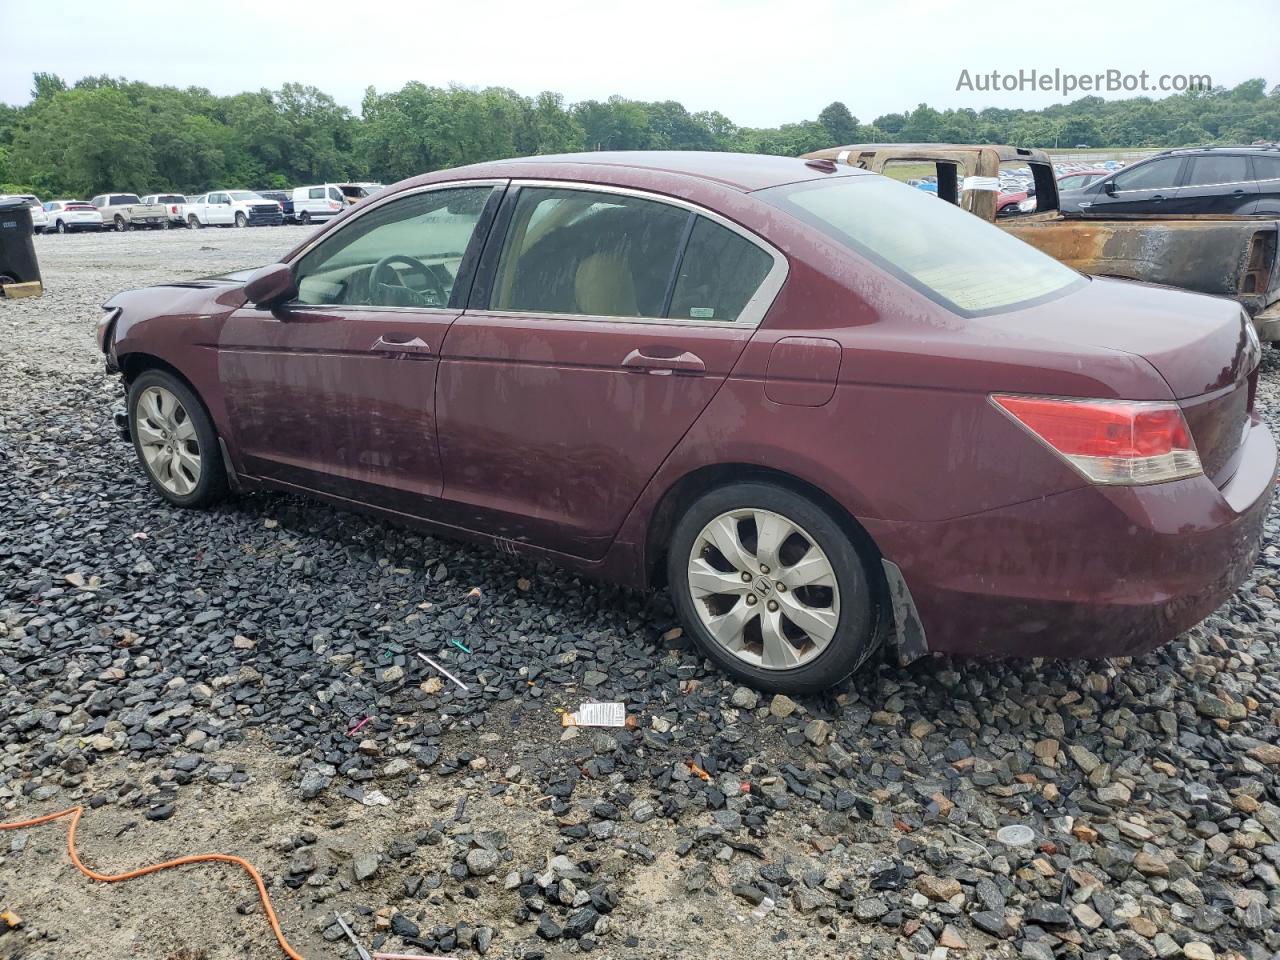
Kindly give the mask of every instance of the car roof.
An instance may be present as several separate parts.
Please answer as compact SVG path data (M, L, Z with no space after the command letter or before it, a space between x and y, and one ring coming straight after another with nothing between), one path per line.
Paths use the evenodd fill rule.
M637 173L662 174L704 181L744 192L813 179L870 175L854 167L796 158L723 152L679 151L612 151L525 157L483 163L424 175L409 181L414 184L446 179L465 171L468 178L485 176L581 179L592 168L618 173L629 170Z
M1170 149L1154 154L1153 157L1182 156L1214 152L1256 154L1273 153L1280 152L1280 144L1254 144L1252 145L1208 145Z

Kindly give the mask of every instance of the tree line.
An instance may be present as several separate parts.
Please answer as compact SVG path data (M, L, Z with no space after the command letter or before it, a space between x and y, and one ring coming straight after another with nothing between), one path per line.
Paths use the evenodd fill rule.
M508 156L593 150L726 150L791 156L824 147L859 142L984 142L1036 147L1157 147L1280 139L1280 85L1267 90L1264 79L1156 99L1105 100L1094 95L1038 110L988 108L938 110L926 105L861 122L842 101L829 104L815 118L770 128L741 127L717 111L690 112L677 101L647 102L620 97L571 103L552 91L528 97L506 88L435 87L412 81L393 93L367 89L358 116L316 87L289 82L280 89L217 96L200 87L181 89L104 76L85 77L70 86L58 75L37 72L27 105L0 104L0 191L86 197L107 190L201 192L215 186L262 189L346 179L392 182L417 173Z

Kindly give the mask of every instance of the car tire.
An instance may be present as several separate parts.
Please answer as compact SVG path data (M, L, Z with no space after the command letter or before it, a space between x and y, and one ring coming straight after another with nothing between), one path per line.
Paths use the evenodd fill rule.
M122 216L116 215L113 222L114 229L118 232L124 232L128 229L128 225Z
M203 228L203 225L196 215L193 214L188 217L188 224L190 229L199 229Z
M59 220L56 224L56 232L59 234L64 235L68 232L66 222Z
M307 226L311 225L311 217L309 212L305 211L300 215L299 220L300 224Z
M702 495L685 510L672 533L667 561L668 582L673 601L686 630L705 655L733 677L762 691L805 694L830 688L861 666L878 646L876 601L865 565L848 533L831 513L813 501L785 487L766 482L744 482L721 487ZM764 545L764 558L776 557L776 569L762 563L756 518L769 525L778 541L775 549ZM716 549L709 536L726 544L726 554Z
M237 212L235 215L235 227L239 228L243 228L247 226L247 216L242 212Z
M172 227L172 223L170 219L167 218L162 221L161 226L161 230L170 230Z
M190 388L176 376L163 370L153 369L144 372L131 383L128 394L128 421L136 455L153 488L167 501L177 506L195 508L210 506L225 497L228 487L226 473L214 425L202 402Z

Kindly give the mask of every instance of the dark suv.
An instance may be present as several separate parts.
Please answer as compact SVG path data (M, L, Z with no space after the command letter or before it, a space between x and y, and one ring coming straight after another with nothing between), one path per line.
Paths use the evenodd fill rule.
M1164 151L1077 190L1061 192L1061 209L1068 215L1104 216L1142 214L1280 215L1280 145L1214 146Z
M276 201L280 204L282 213L282 223L294 222L295 218L294 206L291 193L287 191L277 190L257 190L256 193L263 198Z

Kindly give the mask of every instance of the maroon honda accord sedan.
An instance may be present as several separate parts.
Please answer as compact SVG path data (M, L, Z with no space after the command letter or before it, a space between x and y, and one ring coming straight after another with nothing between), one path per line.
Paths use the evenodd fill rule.
M1276 470L1276 446L1252 409L1261 348L1236 303L1080 275L967 213L883 177L823 161L702 153L601 153L488 163L409 179L345 211L282 260L256 272L127 292L111 300L98 334L110 370L122 373L129 399L122 423L156 492L175 505L204 507L230 491L266 488L299 492L555 561L626 585L667 585L689 634L728 673L765 689L810 692L844 679L886 638L903 661L929 652L1086 657L1143 653L1198 622L1234 591L1255 556Z

